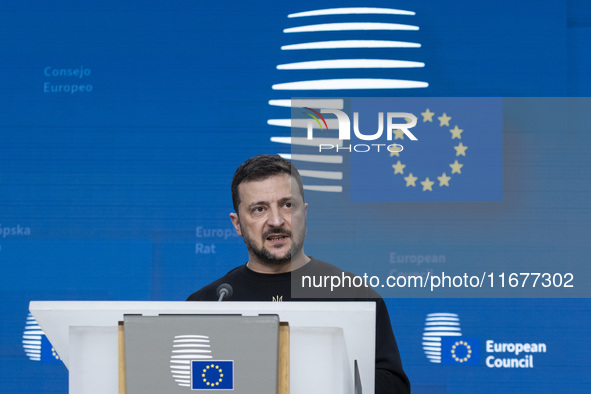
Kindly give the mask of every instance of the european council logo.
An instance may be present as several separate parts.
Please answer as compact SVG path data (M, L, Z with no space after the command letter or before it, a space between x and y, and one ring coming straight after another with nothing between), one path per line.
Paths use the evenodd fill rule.
M192 361L191 365L192 375L192 381L191 388L194 390L234 390L234 361L211 361Z
M61 362L61 360L55 349L51 344L38 324L30 312L27 317L25 327L23 332L22 341L23 348L28 358L33 361L50 362Z
M503 196L502 129L502 98L352 98L350 112L356 115L359 123L357 127L363 137L387 127L379 122L381 114L391 112L414 114L417 123L410 129L417 140L412 140L401 130L394 130L379 141L351 140L351 145L364 144L372 148L350 153L350 200L358 202L397 201L501 201ZM385 148L390 144L403 145L403 150ZM406 119L407 123L414 124L415 119Z
M480 340L477 338L458 338L448 337L446 338L442 338L442 356L441 360L443 365L480 365Z

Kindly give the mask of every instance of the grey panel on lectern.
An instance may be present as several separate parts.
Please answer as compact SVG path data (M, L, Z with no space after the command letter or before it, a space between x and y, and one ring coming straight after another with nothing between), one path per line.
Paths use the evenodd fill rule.
M197 392L212 393L231 390L235 393L277 394L277 370L279 318L275 315L256 316L220 315L182 315L152 316L146 317L134 315L124 317L125 337L126 394L168 394Z

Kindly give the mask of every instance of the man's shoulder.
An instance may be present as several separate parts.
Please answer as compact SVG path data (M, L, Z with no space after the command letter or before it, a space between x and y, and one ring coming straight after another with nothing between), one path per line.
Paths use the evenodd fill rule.
M187 301L216 301L218 298L217 289L221 284L228 283L232 284L234 282L240 277L243 266L239 266L226 273L225 275L190 295L187 299Z

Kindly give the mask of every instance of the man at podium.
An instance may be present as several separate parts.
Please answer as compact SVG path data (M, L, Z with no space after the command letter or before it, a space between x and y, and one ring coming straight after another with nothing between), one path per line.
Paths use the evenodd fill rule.
M307 205L304 201L303 185L299 172L291 162L275 155L260 155L249 159L236 170L231 185L234 212L229 215L237 233L243 238L248 251L248 261L190 296L187 301L215 301L219 299L227 299L233 301L280 301L341 300L376 301L376 329L375 392L380 394L401 393L410 393L410 383L404 372L386 306L382 298L370 288L339 288L337 292L325 288L301 289L301 277L337 276L351 278L355 276L325 262L313 258L304 253Z

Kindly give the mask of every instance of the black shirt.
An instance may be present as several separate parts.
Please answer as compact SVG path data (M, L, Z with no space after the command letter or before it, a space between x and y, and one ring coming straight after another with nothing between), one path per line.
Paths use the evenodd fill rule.
M232 270L221 278L192 294L186 301L215 301L219 298L217 294L217 287L224 283L230 284L234 290L228 301L312 301L316 300L335 301L376 301L376 327L375 394L410 393L410 383L403 370L396 341L393 332L387 308L382 298L372 290L366 287L340 288L330 292L330 286L306 288L305 298L292 297L292 283L296 286L301 283L302 276L316 277L318 286L321 278L333 276L354 278L354 275L325 262L312 258L307 264L292 272L277 274L263 274L252 271L245 264ZM301 293L295 294L301 297Z

